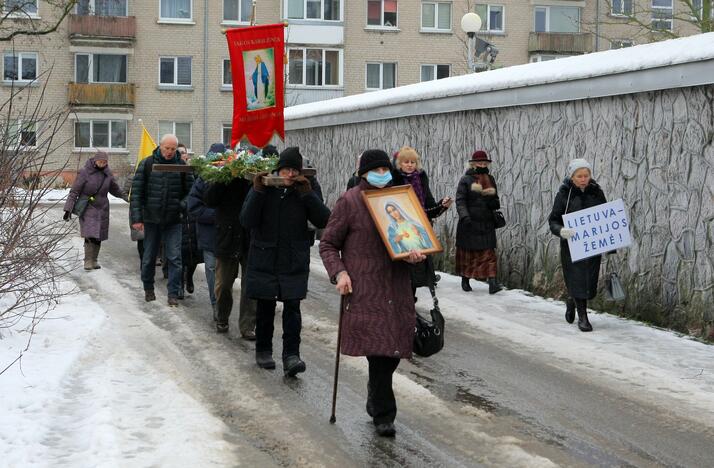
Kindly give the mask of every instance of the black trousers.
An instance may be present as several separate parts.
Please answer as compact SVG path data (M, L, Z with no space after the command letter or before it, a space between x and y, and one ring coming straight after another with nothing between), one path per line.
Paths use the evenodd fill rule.
M367 410L368 414L373 417L373 421L375 425L394 421L397 413L396 401L393 393L392 382L393 375L400 362L399 358L386 357L382 356L367 356L369 367L369 376L368 389Z
M283 343L282 358L293 355L299 356L301 323L300 300L287 300L283 301L282 324L283 333L282 337ZM257 300L256 321L256 352L263 352L267 351L272 352L272 341L274 329L274 321L276 301L272 300L262 300Z

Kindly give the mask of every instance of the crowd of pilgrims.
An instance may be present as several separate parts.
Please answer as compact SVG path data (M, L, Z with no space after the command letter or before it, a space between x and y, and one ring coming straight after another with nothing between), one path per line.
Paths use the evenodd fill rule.
M494 212L500 208L498 187L489 167L492 161L484 150L476 150L468 160L467 169L458 182L455 197L434 198L417 150L405 146L390 156L379 148L362 151L357 160L357 170L346 178L346 189L330 211L324 202L317 176L305 177L302 170L310 164L295 146L279 152L271 145L250 150L279 157L275 174L285 179L282 186L265 185L262 173L253 179L235 178L229 183L208 183L190 172L153 171L154 164L186 164L188 153L174 135L164 135L154 153L137 164L130 186L123 191L109 168L107 154L99 151L78 174L64 207L64 219L70 221L75 203L85 196L91 200L79 219L84 245L84 270L99 269L98 256L102 242L108 238L109 216L108 194L128 199L132 240L137 241L145 302L156 301L154 273L159 264L167 281L168 305L176 308L185 295L194 293L194 273L198 264L203 263L217 333L227 333L234 305L233 285L240 274L240 296L238 300L238 331L243 339L255 342L255 363L262 369L276 369L273 353L274 320L277 302L282 302L282 366L285 376L294 377L307 369L301 357L301 301L307 294L311 246L315 245L316 231L320 232L319 252L332 284L344 298L340 353L352 356L365 356L369 364L366 409L379 435L389 437L395 434L394 422L397 409L391 379L401 359L411 358L415 326L416 288L434 285L439 279L430 256L421 253L416 238L427 241L421 230L412 240L390 231L389 244L407 254L402 260L392 260L361 196L361 191L410 184L430 222L445 213L455 200L458 217L455 263L463 291L473 291L469 280L486 281L490 295L503 289L497 281L496 222ZM561 238L561 258L568 295L565 319L572 324L577 310L579 330L592 331L587 315L587 301L596 295L600 256L576 263L571 262L567 241L575 233L563 226L562 215L606 202L603 192L591 177L592 169L587 161L577 158L569 163L567 176L558 191L548 220L551 232ZM407 216L394 204L385 209L396 225L407 221ZM224 144L212 144L209 152L224 153Z

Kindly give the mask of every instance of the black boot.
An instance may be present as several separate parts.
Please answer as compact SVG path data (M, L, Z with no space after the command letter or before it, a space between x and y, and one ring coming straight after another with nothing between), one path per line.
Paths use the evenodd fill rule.
M502 290L503 289L501 285L497 282L496 278L488 278L489 292L489 294L495 294Z
M465 277L462 277L461 280L461 286L463 290L463 291L468 292L472 291L472 288L469 283L469 278Z
M572 298L568 298L566 301L566 306L565 319L567 323L571 324L574 322L576 305L575 304L575 300Z
M275 362L272 357L272 353L269 351L256 351L256 362L258 366L264 369L275 369Z
M394 437L396 432L393 422L387 422L381 423L376 425L376 431L379 436L384 437Z
M185 285L186 283L186 290L189 294L193 294L194 290L193 273L189 272L187 272L186 280Z
M579 299L575 301L578 317L578 328L583 332L589 332L593 330L593 328L588 319L587 312L587 301L583 299Z
M305 363L301 360L299 356L295 355L291 355L284 358L283 357L284 376L295 377L297 373L305 372L306 368Z

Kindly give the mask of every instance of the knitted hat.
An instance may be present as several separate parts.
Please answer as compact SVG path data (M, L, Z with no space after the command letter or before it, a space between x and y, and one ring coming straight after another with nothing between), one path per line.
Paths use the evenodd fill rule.
M210 147L208 152L215 153L224 153L226 150L226 146L222 143L218 142L220 143L213 143Z
M482 150L478 150L473 153L469 162L480 162L478 161L492 162L492 161L488 156L486 152Z
M367 150L362 153L359 164L358 175L360 176L374 169L382 167L392 170L392 165L386 152L378 149L370 149L372 150Z
M567 170L568 177L572 177L575 172L580 169L585 168L589 170L592 175L592 166L587 160L580 158L577 159L574 159L570 161L568 165Z
M95 161L100 160L108 161L108 155L106 152L102 151L98 151L93 158Z
M285 168L291 168L302 172L302 164L303 160L302 156L299 151L298 147L288 147L280 153L277 169L278 170Z

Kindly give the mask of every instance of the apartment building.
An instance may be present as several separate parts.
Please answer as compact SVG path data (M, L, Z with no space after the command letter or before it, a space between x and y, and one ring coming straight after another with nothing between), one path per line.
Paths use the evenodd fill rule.
M70 119L54 140L68 142L56 157L58 161L70 156L74 170L99 147L111 153L113 167L134 163L141 130L140 119L157 141L165 133L174 132L194 153L201 153L214 141L230 141L232 108L232 80L224 29L249 26L253 8L252 0L82 0L56 32L39 38L22 36L4 45L3 76L0 97L4 102L13 90L23 89L28 101L34 101L44 89L43 107L70 107ZM468 73L466 39L459 22L464 13L475 10L483 19L480 37L499 48L496 66L507 66L624 46L656 39L656 35L636 35L624 18L639 4L658 27L683 35L697 32L692 25L674 18L682 0L648 0L641 4L627 0L500 0L495 3L455 0L256 0L254 17L259 25L287 21L286 36L286 105L300 104ZM9 17L4 23L20 27L52 21L59 12L41 0L7 0L4 9L20 4L26 13ZM10 128L27 147L35 144L40 123L13 120Z

